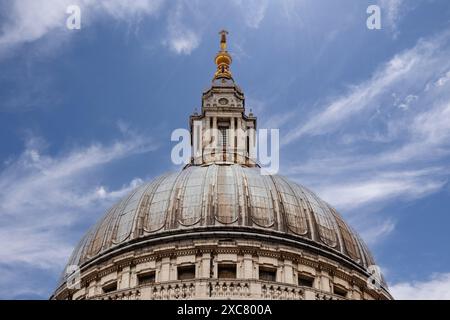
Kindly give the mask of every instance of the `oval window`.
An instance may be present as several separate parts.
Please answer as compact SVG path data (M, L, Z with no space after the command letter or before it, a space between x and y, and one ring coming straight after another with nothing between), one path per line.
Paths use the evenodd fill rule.
M220 105L224 105L228 104L228 100L225 98L220 98L218 101Z

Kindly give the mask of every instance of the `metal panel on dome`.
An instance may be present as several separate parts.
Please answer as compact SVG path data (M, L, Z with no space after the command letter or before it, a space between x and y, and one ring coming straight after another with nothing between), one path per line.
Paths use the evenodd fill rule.
M189 168L189 174L183 187L183 192L181 196L180 203L180 209L179 222L185 226L197 224L200 220L202 216L202 210L203 188L205 181L205 177L207 172L206 168Z
M355 237L358 239L358 242L362 251L363 252L366 264L366 266L369 266L376 265L376 264L372 255L366 244L356 232L354 232Z
M116 216L117 209L121 207L123 201L118 204L110 209L107 214L99 223L96 228L95 234L90 242L90 246L86 256L94 256L99 253L103 246L104 240L107 234L107 232L111 223Z
M359 249L359 248L356 241L357 241L352 235L352 233L347 225L336 211L333 208L333 214L335 218L341 234L343 241L344 246L347 254L348 255L357 262L359 263L361 260Z
M149 185L145 185L138 188L134 193L127 201L124 207L119 214L119 218L115 227L115 236L113 242L116 243L120 243L127 239L131 234L134 221L136 215L137 209L144 193L147 189Z
M147 232L153 232L159 230L164 227L166 220L167 216L167 212L170 206L171 199L171 195L176 181L178 177L178 174L172 174L163 179L159 185L154 193L150 203L148 214L145 217L144 230Z
M276 180L276 187L278 192L281 197L281 200L285 215L287 224L289 229L295 233L301 235L306 235L308 232L308 219L303 207L300 201L302 199L297 197L294 188L297 186L294 184L290 184L281 177L279 176L273 176L275 182Z
M328 245L332 247L336 247L338 243L337 240L336 228L337 228L334 217L327 206L311 192L304 187L303 193L308 201L309 205L310 205L315 218L318 231L321 241Z
M251 217L253 222L259 226L266 227L272 227L275 221L272 197L271 198L270 190L265 181L265 176L260 175L258 170L254 169L249 169L244 171L245 175L247 179L250 205Z
M217 197L217 210L215 214L215 218L220 222L225 224L229 224L237 221L239 212L238 211L237 184L234 167L228 166L222 166L218 168L216 191Z

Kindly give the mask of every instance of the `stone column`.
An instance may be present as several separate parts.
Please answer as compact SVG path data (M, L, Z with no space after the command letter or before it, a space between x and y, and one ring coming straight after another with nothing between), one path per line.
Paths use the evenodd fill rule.
M196 283L196 298L201 299L205 299L209 298L210 284L209 282L211 270L211 254L209 253L203 253L201 258L200 259L200 265L198 277L201 280L205 280Z
M283 265L284 277L283 282L290 284L295 284L294 280L293 269L292 261L288 260L284 260L284 267Z
M87 298L90 298L95 296L96 295L102 293L100 292L98 292L97 285L96 281L94 280L90 281L90 282L88 286L87 293ZM101 287L100 290L101 291Z
M237 163L244 163L243 159L242 157L244 148L243 141L242 121L242 119L241 118L237 118L237 147L236 145L237 151Z
M217 130L217 118L215 115L213 118L212 130L212 134L214 138L214 142L213 144L215 153L214 160L218 160L219 159L219 155L220 153L218 147L218 140L219 136Z
M204 123L205 121L205 125L204 140L202 141L202 145L203 151L202 149L203 157L206 161L209 159L211 150L210 151L211 137L211 119L210 117L206 117Z
M118 276L118 290L120 290L130 288L131 269L130 266L125 266L127 267L124 267Z
M325 292L330 292L330 294L332 290L331 285L331 279L329 273L326 271L322 270L320 273L320 285L319 289Z
M201 258L200 265L200 269L199 278L210 278L211 259L211 257L210 253L203 253Z
M242 259L241 262L241 268L237 269L239 270L239 274L237 274L237 278L244 279L252 279L254 278L253 267L253 258L251 254L244 254Z
M170 269L171 265L169 256L161 259L161 264L160 268L159 277L158 281L163 282L171 280L170 274L171 274Z
M235 134L236 136L235 127L235 118L233 117L231 118L230 119L230 127L228 136L229 146L227 149L229 153L229 154L227 157L228 160L232 162L234 162L235 144Z

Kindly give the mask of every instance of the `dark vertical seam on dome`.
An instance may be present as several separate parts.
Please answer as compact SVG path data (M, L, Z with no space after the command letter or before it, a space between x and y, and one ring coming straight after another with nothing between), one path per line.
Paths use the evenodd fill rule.
M360 252L361 259L362 263L363 266L367 267L368 265L364 251L361 244L361 239L357 236L356 232L353 231L353 228L352 231L356 240L356 243Z
M235 223L239 218L239 214L237 206L238 195L236 184L237 180L236 176L235 171L232 166L218 166L218 171L219 172L221 168L225 170L230 169L231 171L231 175L233 178L233 183L232 183L234 190L234 199L235 199L234 203L229 203L230 206L234 205L234 214L231 218L231 222L223 222L223 220L219 219L219 203L218 198L219 200L219 194L218 187L216 188L217 192L217 197L216 195L217 203L217 211L214 217L214 220L217 220L219 223L227 225L231 225ZM217 186L219 185L219 181L217 179ZM217 175L218 178L220 176L219 173ZM238 212L237 214L236 216L236 212Z
M208 172L208 176L206 177L212 176L211 179L205 178L210 181L212 181L211 182L208 187L209 190L208 195L208 202L206 215L205 220L205 224L208 225L213 225L214 223L215 209L216 211L215 201L216 187L217 181L218 169L217 165L213 164L208 167L208 171L212 172Z
M254 220L256 220L253 214L254 210L252 210L251 214L250 213L250 218L253 224L255 224L260 227L268 228L272 229L275 223L275 218L273 214L272 215L273 220L272 220L270 224L266 225L259 224L259 223ZM254 205L252 200L253 200L250 196L250 189L247 183L248 192L249 196L249 208L254 209L256 206ZM267 199L271 200L270 193L266 192L268 187L265 181L265 179L262 179L263 183L262 182L266 195L267 195ZM247 170L258 170L256 169L250 168ZM270 218L270 212L268 212L268 218ZM255 175L254 176L260 177L261 176ZM246 172L250 172L252 171L248 171ZM251 174L253 175L253 171ZM271 208L267 208L268 210Z
M167 178L175 174L176 173L168 173L160 178L160 179L153 190L151 198L149 200L149 209L148 213L144 216L143 227L143 234L146 233L151 233L155 231L164 227L165 225L165 221L162 226L157 226L159 227L155 230L151 230L151 228L148 229L146 228L150 217L150 209L155 195L158 189ZM165 219L167 218L166 216Z
M340 242L340 237L339 239L340 233L337 229L338 229L336 221L333 215L331 214L332 219L330 219L332 224L334 228L332 230L334 231L336 238L336 245L340 244L339 245L338 249L342 252L341 247L342 249L342 245ZM323 201L319 198L313 192L306 188L304 188L309 194L316 202L319 205L323 212L326 212L325 208L323 206ZM332 247L334 246L329 245Z
M313 230L311 230L311 239L314 241L319 242L321 241L321 237L319 228L319 224L316 218L315 213L308 197L305 192L306 189L303 187L301 187L300 191L303 195L305 200L305 204L309 212L309 216L311 220L311 225L313 226Z
M178 186L175 188L174 201L172 202L173 206L171 212L171 217L169 220L169 229L175 229L180 221L183 226L183 216L181 210L185 193L187 183L189 179L196 167L191 167L188 169L181 171L180 180L180 185L178 185L178 178L174 183Z
M211 209L210 206L212 194L211 191L211 185L209 177L210 176L211 166L207 166L205 170L206 170L205 178L204 191L202 195L202 201L201 214L203 218L206 225L209 225L210 221L210 213Z
M182 181L182 185L180 188L179 197L179 201L177 198L177 211L175 217L174 223L181 223L182 225L186 225L183 220L183 212L182 212L185 194L187 189L187 185L190 180L191 176L198 171L202 170L201 168L197 167L190 167L189 172L190 170L189 174L186 174ZM190 225L188 226L197 224L202 218L202 216L201 211L198 219L194 222L187 224ZM195 216L198 213L194 213ZM176 227L176 224L174 224L174 227ZM202 180L202 184L203 186L203 182Z
M276 210L275 208L275 204L273 209L274 213L276 212L278 222L277 229L280 231L288 233L287 223L286 218L286 214L285 210L284 205L282 202L282 198L278 189L275 181L275 177L271 175L269 175L270 179L271 180L276 192L276 199L272 199L276 201ZM273 198L272 192L271 191L272 198Z
M362 240L358 235L358 245L361 251L361 252L364 262L365 267L367 267L371 264L370 263L366 250L366 247L363 245Z
M166 230L170 230L176 228L177 224L177 219L176 215L177 213L178 197L178 193L180 188L179 183L180 181L184 182L188 175L187 170L191 169L190 167L189 169L181 171L177 176L174 181L171 190L169 194L167 206L165 210L166 212L166 216L164 225ZM169 220L169 225L168 223Z
M239 200L240 202L239 195L239 187L238 183L239 179L237 173L235 165L231 165L233 166L230 166L230 171L231 169L234 179L234 190L235 196L234 211L235 215L233 218L233 224L237 221L239 226L239 222L241 219L240 214L240 209Z
M243 181L242 172L241 174L240 166L236 164L235 163L232 167L235 175L237 199L238 221L238 225L241 226L244 224L244 207L242 204L246 203L245 202L245 196L243 188Z
M202 181L201 190L200 207L199 205L201 225L204 225L206 222L206 217L203 210L204 206L205 187L207 179L208 172L208 168L199 167L200 169L198 170L205 170Z
M305 194L302 186L298 184L295 184L297 190L293 190L296 197L300 198L300 209L306 217L309 230L309 238L314 241L318 241L319 240L317 236L318 231L317 228L317 223L314 216L313 210L311 210L309 203L309 201Z
M168 173L161 176L154 181L149 183L142 195L140 200L136 207L136 210L133 222L131 238L135 239L143 234L143 226L145 222L143 216L145 213L144 208L142 208L143 203L147 195L152 194L161 181L171 173ZM148 204L149 206L151 200L149 195Z
M127 206L130 201L140 189L142 186L133 190L128 197L126 201L122 206L121 209L121 213L116 216L116 221L115 219L114 227L111 229L108 228L110 232L111 236L110 235L109 243L106 243L106 237L105 240L104 246L106 247L110 247L114 245L124 241L128 238L131 233L131 228L129 235L122 240L118 242L116 242L117 234L119 226L120 223L122 218L126 213L124 213L124 210ZM112 222L111 220L111 224L112 226Z
M331 211L335 217L336 221L337 221L338 227L342 235L343 231L340 229L344 229L345 233L346 231L350 237L350 239L348 239L352 242L348 245L352 246L354 251L355 251L356 257L352 257L352 253L350 253L350 251L347 247L347 241L346 243L344 236L342 240L344 247L344 248L348 256L357 261L362 259L360 253L359 255L359 250L356 250L357 248L356 240L353 234L353 232L338 212L333 207L329 206Z
M369 250L367 246L360 236L357 233L357 235L359 239L360 244L363 249L364 254L366 258L366 260L367 266L374 265L376 264L374 258Z
M87 253L87 257L91 257L95 256L101 252L103 247L104 247L105 238L106 238L111 221L119 207L120 203L111 208L108 212L106 216L100 220L97 228L96 229L91 242ZM94 248L93 247L96 240L101 227L102 227L103 223L105 223L105 229L104 234L101 240L101 243L98 249L99 250L94 250L97 252L92 252Z
M303 211L303 207L299 201L298 198L297 194L293 188L292 188L291 184L287 179L282 176L276 176L284 182L291 191L294 198L300 211L301 216L305 218L306 220L306 234L301 234L300 232L300 235L308 237L308 233L310 233L312 234L312 229L310 232L308 225L309 225L308 221L310 217ZM285 220L289 221L286 216L285 219ZM288 213L284 212L285 215ZM312 238L312 236L311 237L308 238Z
M248 181L247 176L242 167L240 167L241 175L242 173L243 184L244 204L245 214L245 218L244 220L247 226L251 227L253 225L252 214L250 204L250 199Z
M102 220L98 221L89 231L89 236L85 244L82 249L81 255L79 261L84 263L88 258L88 257L92 243L94 237L97 229L100 225Z

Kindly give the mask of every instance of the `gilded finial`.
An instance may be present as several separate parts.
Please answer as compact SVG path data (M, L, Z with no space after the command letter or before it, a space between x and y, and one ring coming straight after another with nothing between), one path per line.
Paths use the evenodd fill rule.
M227 40L226 36L228 35L228 31L224 30L220 31L219 33L221 36L221 41L220 43L221 51L226 51L227 45Z
M213 80L220 79L232 79L230 68L231 62L232 64L232 59L230 55L227 51L227 37L228 33L225 29L219 32L220 38L220 50L217 54L215 58L215 62L217 66L217 70L215 73Z

